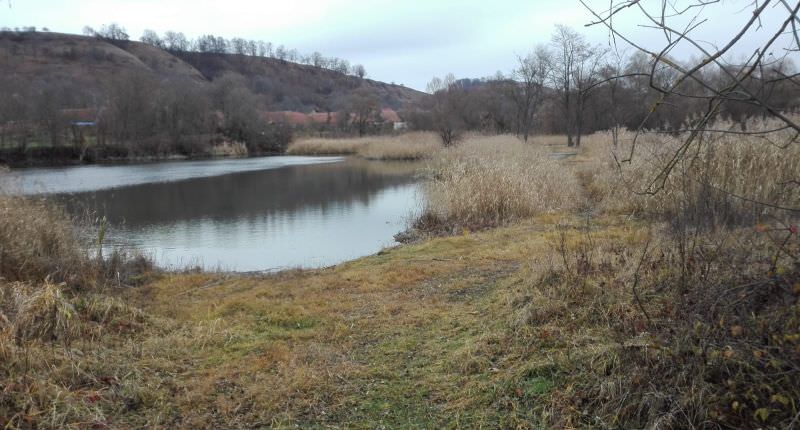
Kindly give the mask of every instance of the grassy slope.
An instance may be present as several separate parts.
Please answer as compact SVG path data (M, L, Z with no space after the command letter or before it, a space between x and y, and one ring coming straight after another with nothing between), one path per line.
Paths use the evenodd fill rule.
M184 352L191 364L174 376L182 394L168 402L177 401L182 425L309 425L369 428L420 428L533 425L545 411L538 398L558 386L558 364L567 354L604 344L602 329L587 326L562 339L532 336L513 331L514 297L536 279L551 257L556 241L553 219L541 218L521 225L400 247L324 270L290 272L263 278L206 274L170 276L130 294L146 311L190 326L213 327L213 340L196 342ZM637 238L635 228L602 227L599 236Z

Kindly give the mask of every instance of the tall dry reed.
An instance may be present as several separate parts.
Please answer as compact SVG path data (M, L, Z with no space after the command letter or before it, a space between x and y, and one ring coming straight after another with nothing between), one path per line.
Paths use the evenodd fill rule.
M288 148L287 153L291 155L357 155L363 158L378 160L415 160L427 158L433 155L440 145L437 137L431 133L414 132L393 136L376 136L346 139L309 139L296 141Z
M0 195L0 277L8 281L24 281L41 282L48 278L55 282L78 283L87 273L86 269L87 259L68 216L61 210L42 200Z
M583 148L583 156L590 160L582 169L584 182L603 210L632 213L668 219L679 217L695 224L724 225L751 223L770 216L784 216L792 212L777 208L797 208L800 201L800 187L797 183L800 166L800 145L793 143L785 147L770 142L787 142L791 138L789 130L761 135L706 133L681 156L667 175L664 170L688 136L651 133L640 136L630 162L623 162L631 155L633 133L626 133L617 148L612 148L610 136L606 139L594 139ZM773 124L762 121L752 121L747 128L754 130L775 128ZM714 129L733 129L733 124L716 123Z
M424 186L425 210L421 222L442 222L450 226L470 228L492 226L546 212L573 209L579 197L579 186L571 167L554 159L542 147L530 143L526 144L512 136L479 137L474 135L455 148L440 151L431 163L429 170L429 179Z

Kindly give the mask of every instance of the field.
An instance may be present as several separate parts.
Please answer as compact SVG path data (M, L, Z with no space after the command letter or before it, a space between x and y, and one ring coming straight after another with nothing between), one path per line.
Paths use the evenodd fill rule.
M606 135L593 135L577 151L559 146L557 137L535 138L528 146L511 137L470 137L454 148L438 149L426 156L425 211L412 227L411 243L328 269L290 271L264 277L215 273L159 273L135 257L107 256L103 261L74 243L59 215L23 216L50 213L39 203L4 199L3 214L0 230L13 246L0 249L0 286L0 423L9 427L356 428L636 428L787 428L798 422L800 397L800 246L796 220L779 209L800 202L800 190L786 179L800 170L798 148L779 149L743 139L726 138L710 142L664 181L658 194L630 192L649 187L676 143L669 136L647 135L630 163L619 169L610 154L628 152L630 139L615 149ZM755 199L771 202L772 207L754 206ZM354 153L371 144L356 141ZM551 153L575 152L564 160Z

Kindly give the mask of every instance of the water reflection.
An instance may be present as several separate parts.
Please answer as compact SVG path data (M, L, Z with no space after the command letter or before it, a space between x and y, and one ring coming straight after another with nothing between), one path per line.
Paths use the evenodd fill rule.
M214 176L184 178L169 182L147 183L117 188L51 196L76 214L92 211L106 216L112 227L108 243L137 247L153 254L160 264L170 266L202 265L208 268L245 271L295 267L321 267L376 252L394 242L392 236L404 228L406 221L416 206L416 189L413 165L381 163L350 159L321 163L315 159L313 164L296 164L264 170L251 170ZM133 174L129 166L124 166L129 177Z

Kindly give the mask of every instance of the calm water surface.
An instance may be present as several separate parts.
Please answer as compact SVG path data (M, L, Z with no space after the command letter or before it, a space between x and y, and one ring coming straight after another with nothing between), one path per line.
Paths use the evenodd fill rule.
M106 243L110 246L133 247L152 255L160 265L173 268L199 265L209 269L244 271L276 270L291 267L322 267L373 253L394 244L393 235L402 230L417 206L417 186L414 176L415 165L407 163L383 163L336 157L265 157L252 159L200 161L117 166L95 166L17 170L0 178L0 185L16 193L29 195L42 194L65 205L71 213L79 215L92 211L107 218L111 227Z

